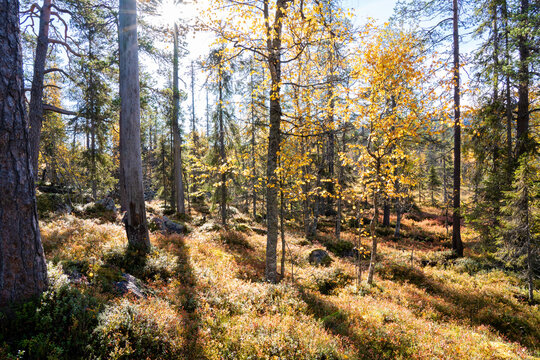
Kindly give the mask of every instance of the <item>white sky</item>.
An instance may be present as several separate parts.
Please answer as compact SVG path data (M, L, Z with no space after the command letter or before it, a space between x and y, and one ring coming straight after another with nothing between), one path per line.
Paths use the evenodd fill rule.
M190 64L192 60L198 60L207 54L213 39L211 35L207 33L197 33L187 35L187 47L190 51L189 55L180 60L180 77L186 81L188 89L180 81L180 85L188 94L188 100L182 104L182 112L185 114L184 119L190 118L190 110L191 98L188 73L190 70ZM367 18L371 17L381 24L387 21L393 13L393 11L396 0L342 0L342 4L343 8L351 10L355 17L354 21L355 25L361 25L366 22ZM202 86L204 76L200 71L195 75L199 75L196 80L195 91L195 109L198 129L205 129L206 114L206 93ZM181 11L188 16L195 12L192 6L188 5L188 9L180 7ZM164 12L168 15L172 15L174 7L166 4ZM210 95L210 104L213 104L212 95ZM188 120L183 126L188 128ZM164 78L162 80L160 85L164 84ZM170 19L164 21L170 21Z

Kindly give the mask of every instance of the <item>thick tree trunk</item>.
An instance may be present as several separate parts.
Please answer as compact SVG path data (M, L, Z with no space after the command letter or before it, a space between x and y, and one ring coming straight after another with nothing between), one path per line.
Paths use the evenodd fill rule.
M129 246L138 251L147 253L150 249L150 243L146 217L143 184L140 133L140 94L137 33L136 0L120 0L119 19L120 89L121 108L120 119L120 170L123 174L123 185L127 212L124 220Z
M178 30L177 26L175 23L174 32L174 44L173 67L173 121L172 125L173 133L174 163L174 182L175 196L176 212L181 215L185 215L185 200L183 176L183 171L181 151L181 143L182 143L179 124L179 97L180 99L178 79L179 68Z
M461 137L460 114L460 78L459 41L458 18L458 0L453 0L453 56L454 78L454 158L453 189L453 223L452 248L458 256L463 256L463 246L461 236L461 224L460 201L461 173Z
M47 272L38 224L34 184L34 178L28 121L26 117L22 62L22 53L20 41L19 16L19 2L12 0L0 0L0 82L0 188L2 192L0 199L0 307L24 300L41 293L47 286Z
M39 147L41 132L43 117L43 100L44 78L45 65L47 54L48 46L49 26L51 14L51 4L52 0L44 0L40 14L39 32L38 36L34 62L34 68L31 91L29 110L30 138L31 158L35 176L37 176L38 171L39 151Z

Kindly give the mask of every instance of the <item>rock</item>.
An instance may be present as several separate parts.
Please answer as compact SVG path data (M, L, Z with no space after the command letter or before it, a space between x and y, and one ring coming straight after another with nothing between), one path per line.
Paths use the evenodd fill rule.
M105 210L112 211L116 212L116 208L115 203L112 197L107 197L97 201L96 204L104 208Z
M122 276L124 280L114 283L116 289L122 294L131 293L138 298L146 298L145 292L139 284L141 283L138 279L133 276L129 274L123 273Z
M200 227L199 230L203 232L211 232L218 231L222 229L222 226L218 224L211 221L209 222L207 222Z
M182 224L173 221L164 216L163 219L163 224L164 228L161 229L169 233L184 234L186 231L186 226Z
M151 224L150 228L160 229L163 233L173 234L171 233L180 234L184 234L187 229L185 225L175 222L171 220L168 217L164 216L162 218L158 217L153 217L151 220Z
M316 249L311 252L308 259L310 264L327 266L333 261L327 251L320 249Z
M232 216L239 215L240 213L240 211L236 208L232 206L228 206L227 209L227 214L228 216Z

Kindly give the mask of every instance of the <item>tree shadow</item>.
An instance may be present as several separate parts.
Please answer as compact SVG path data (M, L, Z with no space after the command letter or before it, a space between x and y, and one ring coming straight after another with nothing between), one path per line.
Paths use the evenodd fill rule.
M178 235L168 237L169 250L178 257L176 272L180 283L176 294L177 304L184 312L184 322L183 322L185 337L183 356L186 359L204 359L202 345L199 340L199 335L201 320L197 311L199 304L197 297L197 284L196 279L193 273L193 268L191 264L188 248L183 237Z
M312 292L299 287L301 297L308 307L308 313L321 320L326 330L337 336L344 338L357 355L359 359L385 359L408 358L414 354L414 345L411 340L405 337L385 332L384 328L368 322L360 318L353 318L351 314ZM395 320L385 317L384 322L392 322Z
M499 332L505 338L536 350L540 349L540 318L533 315L533 309L529 313L525 306L521 306L506 297L496 294L485 292L480 289L474 292L469 289L456 289L441 282L426 274L420 269L396 263L391 263L378 273L382 278L403 283L407 282L420 289L425 290L425 294L412 290L407 292L409 308L413 304L418 307L419 301L424 305L410 310L421 312L426 308L433 309L443 321L459 320L474 325L487 325Z

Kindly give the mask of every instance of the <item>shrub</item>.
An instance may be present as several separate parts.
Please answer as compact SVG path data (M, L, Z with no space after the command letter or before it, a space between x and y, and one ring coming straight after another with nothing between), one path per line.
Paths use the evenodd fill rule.
M184 340L182 317L172 309L168 303L162 300L154 299L144 300L138 303L131 303L128 299L123 299L115 304L108 306L99 317L99 324L93 332L94 338L93 356L110 359L162 359L177 358L181 356Z
M252 247L247 240L246 236L242 232L230 230L222 230L220 233L220 240L224 243L231 246L240 247L246 249L252 249Z
M318 291L322 294L329 295L333 293L338 289L343 288L351 283L353 279L353 277L337 266L336 268L313 268L311 276L306 285L307 287Z
M49 263L48 270L50 285L48 291L44 292L39 299L19 305L15 308L12 316L7 316L1 321L3 332L0 336L0 343L5 342L12 355L23 353L31 359L63 359L84 358L88 350L86 346L90 343L92 330L97 324L97 315L101 308L101 304L93 297L70 286L69 282L60 265L54 266Z
M318 359L347 359L350 355L343 348L341 343L326 332L319 322L310 317L303 315L297 316L267 315L253 318L253 316L238 316L231 320L227 326L214 327L214 333L205 350L205 357L212 359L232 359L236 360L253 359L295 359L299 360Z
M325 245L328 250L338 256L344 257L345 256L349 256L351 255L354 248L354 246L351 242L344 240L335 239L335 240L328 241Z

